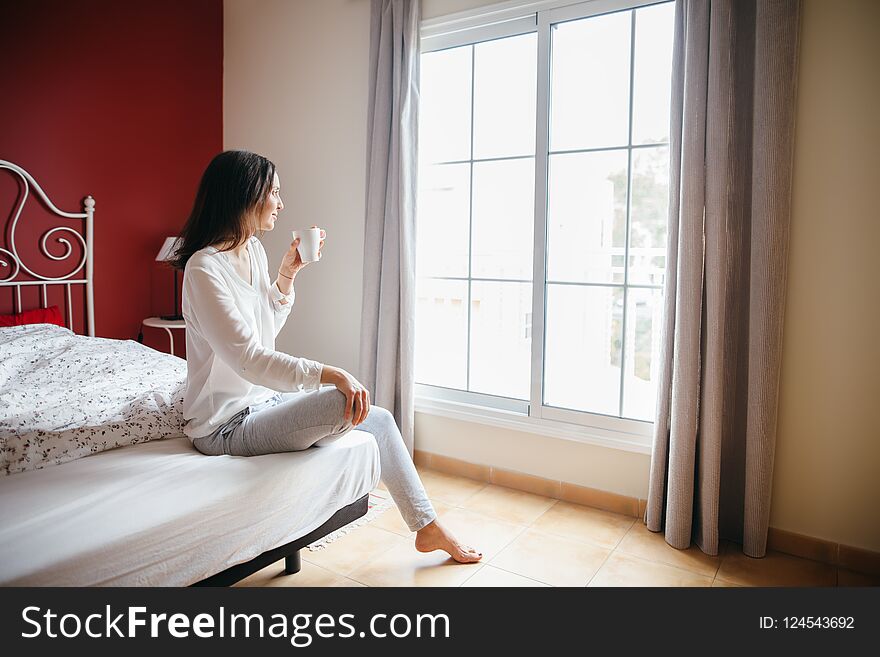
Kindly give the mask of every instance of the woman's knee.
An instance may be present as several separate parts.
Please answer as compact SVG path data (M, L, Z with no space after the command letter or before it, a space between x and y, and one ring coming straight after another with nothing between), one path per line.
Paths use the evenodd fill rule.
M336 388L328 388L320 391L320 392L326 396L330 417L338 424L343 424L345 421L345 416L347 401L345 394Z
M368 413L368 417L373 416L373 420L385 423L395 423L394 416L390 411L383 407L371 405Z

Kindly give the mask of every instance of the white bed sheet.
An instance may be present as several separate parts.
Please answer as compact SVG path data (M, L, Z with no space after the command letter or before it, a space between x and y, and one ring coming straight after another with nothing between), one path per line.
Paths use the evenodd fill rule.
M118 448L45 469L23 472L0 478L0 585L119 586L181 586L190 584L298 538L323 524L332 514L376 488L380 474L378 448L372 435L355 429L332 444L299 452L252 457L204 456L184 437Z

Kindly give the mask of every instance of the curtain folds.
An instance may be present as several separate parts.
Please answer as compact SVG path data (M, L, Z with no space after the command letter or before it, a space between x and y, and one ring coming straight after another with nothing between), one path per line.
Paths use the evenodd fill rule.
M667 252L667 269L654 440L645 521L651 531L664 531L667 543L677 548L688 548L692 539L706 554L717 555L721 538L743 543L743 553L757 558L765 555L770 507L787 268L800 0L676 0L670 143L670 217Z
M372 403L392 411L411 455L413 451L414 397L415 238L415 215L417 156L417 126L419 67L420 0L372 0L369 72L369 96L367 138L366 203L363 276L363 298L359 372L359 379L370 391Z

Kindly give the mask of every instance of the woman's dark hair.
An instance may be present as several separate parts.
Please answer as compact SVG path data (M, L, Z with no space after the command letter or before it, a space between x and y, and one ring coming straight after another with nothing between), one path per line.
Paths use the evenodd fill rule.
M173 268L184 269L187 261L193 254L204 247L222 242L228 244L223 250L230 250L244 243L253 230L249 223L255 211L259 212L267 201L273 184L276 166L265 157L246 151L224 151L212 159L203 174L191 213L180 234L181 239L173 257L169 262Z

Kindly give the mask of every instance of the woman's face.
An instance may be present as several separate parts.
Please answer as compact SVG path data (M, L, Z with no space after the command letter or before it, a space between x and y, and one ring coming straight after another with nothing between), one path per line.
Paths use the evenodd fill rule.
M279 211L283 209L284 205L280 195L280 182L277 173L274 176L271 190L266 204L258 218L258 229L262 231L269 231L273 230Z

